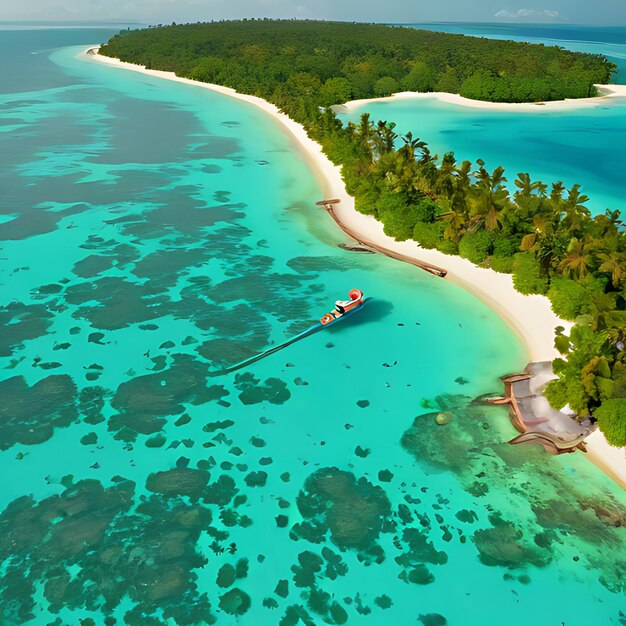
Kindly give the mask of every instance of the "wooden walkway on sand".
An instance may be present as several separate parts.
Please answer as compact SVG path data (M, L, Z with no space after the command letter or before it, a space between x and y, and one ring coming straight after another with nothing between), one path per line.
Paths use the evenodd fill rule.
M520 434L508 442L512 444L531 442L541 444L549 454L571 453L578 449L586 452L584 441L595 429L591 424L582 424L567 414L552 408L542 393L549 381L556 378L550 362L529 363L524 373L505 376L502 378L505 389L505 397L491 398L488 402L499 405L508 405L511 422Z
M365 239L355 236L343 223L338 217L334 210L334 205L340 203L340 199L328 199L317 202L316 206L323 206L341 230L348 236L359 243L361 246L365 246L373 251L383 254L387 256L410 264L439 277L445 278L447 274L447 270L438 266L424 262L402 254L391 251Z

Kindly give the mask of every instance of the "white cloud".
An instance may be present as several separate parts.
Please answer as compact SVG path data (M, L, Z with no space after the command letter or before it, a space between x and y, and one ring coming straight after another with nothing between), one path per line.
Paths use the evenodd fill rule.
M541 10L529 9L523 8L516 11L502 10L498 11L495 15L496 18L517 19L525 20L533 18L555 20L563 19L559 12L557 11L547 9Z

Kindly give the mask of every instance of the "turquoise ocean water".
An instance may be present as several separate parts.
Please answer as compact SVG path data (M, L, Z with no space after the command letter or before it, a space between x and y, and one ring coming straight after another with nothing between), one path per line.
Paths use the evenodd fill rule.
M480 395L501 389L497 376L523 367L527 354L507 326L488 308L454 285L385 258L342 251L343 236L314 204L322 192L288 137L263 112L215 93L109 67L75 55L112 33L78 30L0 31L3 60L0 100L0 476L0 624L7 625L124 624L323 624L578 625L623 623L626 531L615 524L626 515L624 493L579 454L553 458L538 450L505 444L515 434L504 411L475 402ZM234 374L211 377L210 372L277 343L307 327L354 286L374 298L359 315ZM450 412L451 423L439 427L433 418L438 411Z
M564 111L549 111L537 106L537 111L511 113L504 111L483 110L444 103L434 99L371 103L352 110L346 119L357 120L366 110L375 119L395 121L400 132L411 132L429 143L433 151L441 156L452 149L460 160L483 159L490 170L502 164L506 169L510 188L518 172L529 172L533 178L549 184L561 179L568 187L581 183L584 192L590 197L589 208L595 213L602 213L606 208L624 210L624 183L621 165L626 159L626 98L598 102L593 108ZM615 62L626 63L626 28L590 28L567 25L543 26L538 25L430 24L415 27L491 38L521 40L560 46L580 51L605 54ZM626 82L623 66L615 82Z

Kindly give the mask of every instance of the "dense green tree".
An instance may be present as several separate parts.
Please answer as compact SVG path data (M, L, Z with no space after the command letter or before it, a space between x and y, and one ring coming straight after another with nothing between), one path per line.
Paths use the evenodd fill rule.
M545 294L548 288L549 280L547 276L543 273L540 262L534 255L526 253L518 253L513 258L512 271L513 269L513 281L515 288L523 294L527 295L532 294Z
M603 336L593 332L588 325L575 325L570 332L569 337L559 332L554 344L564 357L553 360L553 370L560 377L549 383L545 395L555 407L560 409L566 404L579 415L584 416L608 398L610 394L611 371L608 347Z
M333 104L348 102L352 97L352 89L349 81L344 77L333 77L326 80L320 91L321 102L323 106L329 106Z
M441 92L454 93L452 94L459 93L460 89L460 84L456 70L451 67L447 67L445 71L440 74L435 85L435 90Z
M437 80L436 70L423 61L415 61L412 65L409 73L404 76L401 81L401 88L406 91L423 92L430 92L434 90Z
M578 316L590 313L594 305L596 298L600 297L604 292L604 281L591 277L581 282L565 278L556 278L552 279L550 287L547 293L552 305L554 312L560 317L567 320L575 320Z
M388 96L398 91L399 87L397 80L392 77L388 76L383 76L377 80L374 84L374 94L379 97Z
M535 101L594 95L594 83L608 83L615 66L599 55L586 55L557 48L510 41L499 41L385 25L307 21L244 20L237 22L219 22L178 25L123 31L103 47L103 53L198 79L223 84L267 98L271 96L278 85L284 85L293 74L302 73L316 78L319 83L317 91L308 95L315 104L323 106L344 102L346 91L343 86L320 89L330 78L343 78L349 82L351 98L361 98L373 95L378 80L384 77L392 78L402 89L414 91L431 91L435 89L495 101ZM296 80L295 93L308 93L312 82ZM334 102L329 101L333 93L339 98ZM203 64L203 59L212 59L212 63Z
M610 444L617 447L621 447L626 446L626 398L613 398L605 400L596 410L595 414L598 419L599 426Z
M437 248L443 234L443 228L441 223L431 223L417 222L414 227L412 237L416 241L424 248L427 249Z
M473 263L480 264L489 256L492 249L494 238L492 232L482 231L465 233L459 242L458 246L459 254Z

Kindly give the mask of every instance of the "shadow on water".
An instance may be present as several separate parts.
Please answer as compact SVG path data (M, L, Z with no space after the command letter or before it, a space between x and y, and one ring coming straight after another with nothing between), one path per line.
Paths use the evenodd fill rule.
M368 298L366 300L367 305L356 315L347 320L344 324L332 326L326 332L334 334L341 331L346 325L355 326L379 322L385 318L392 314L394 307L392 301Z

